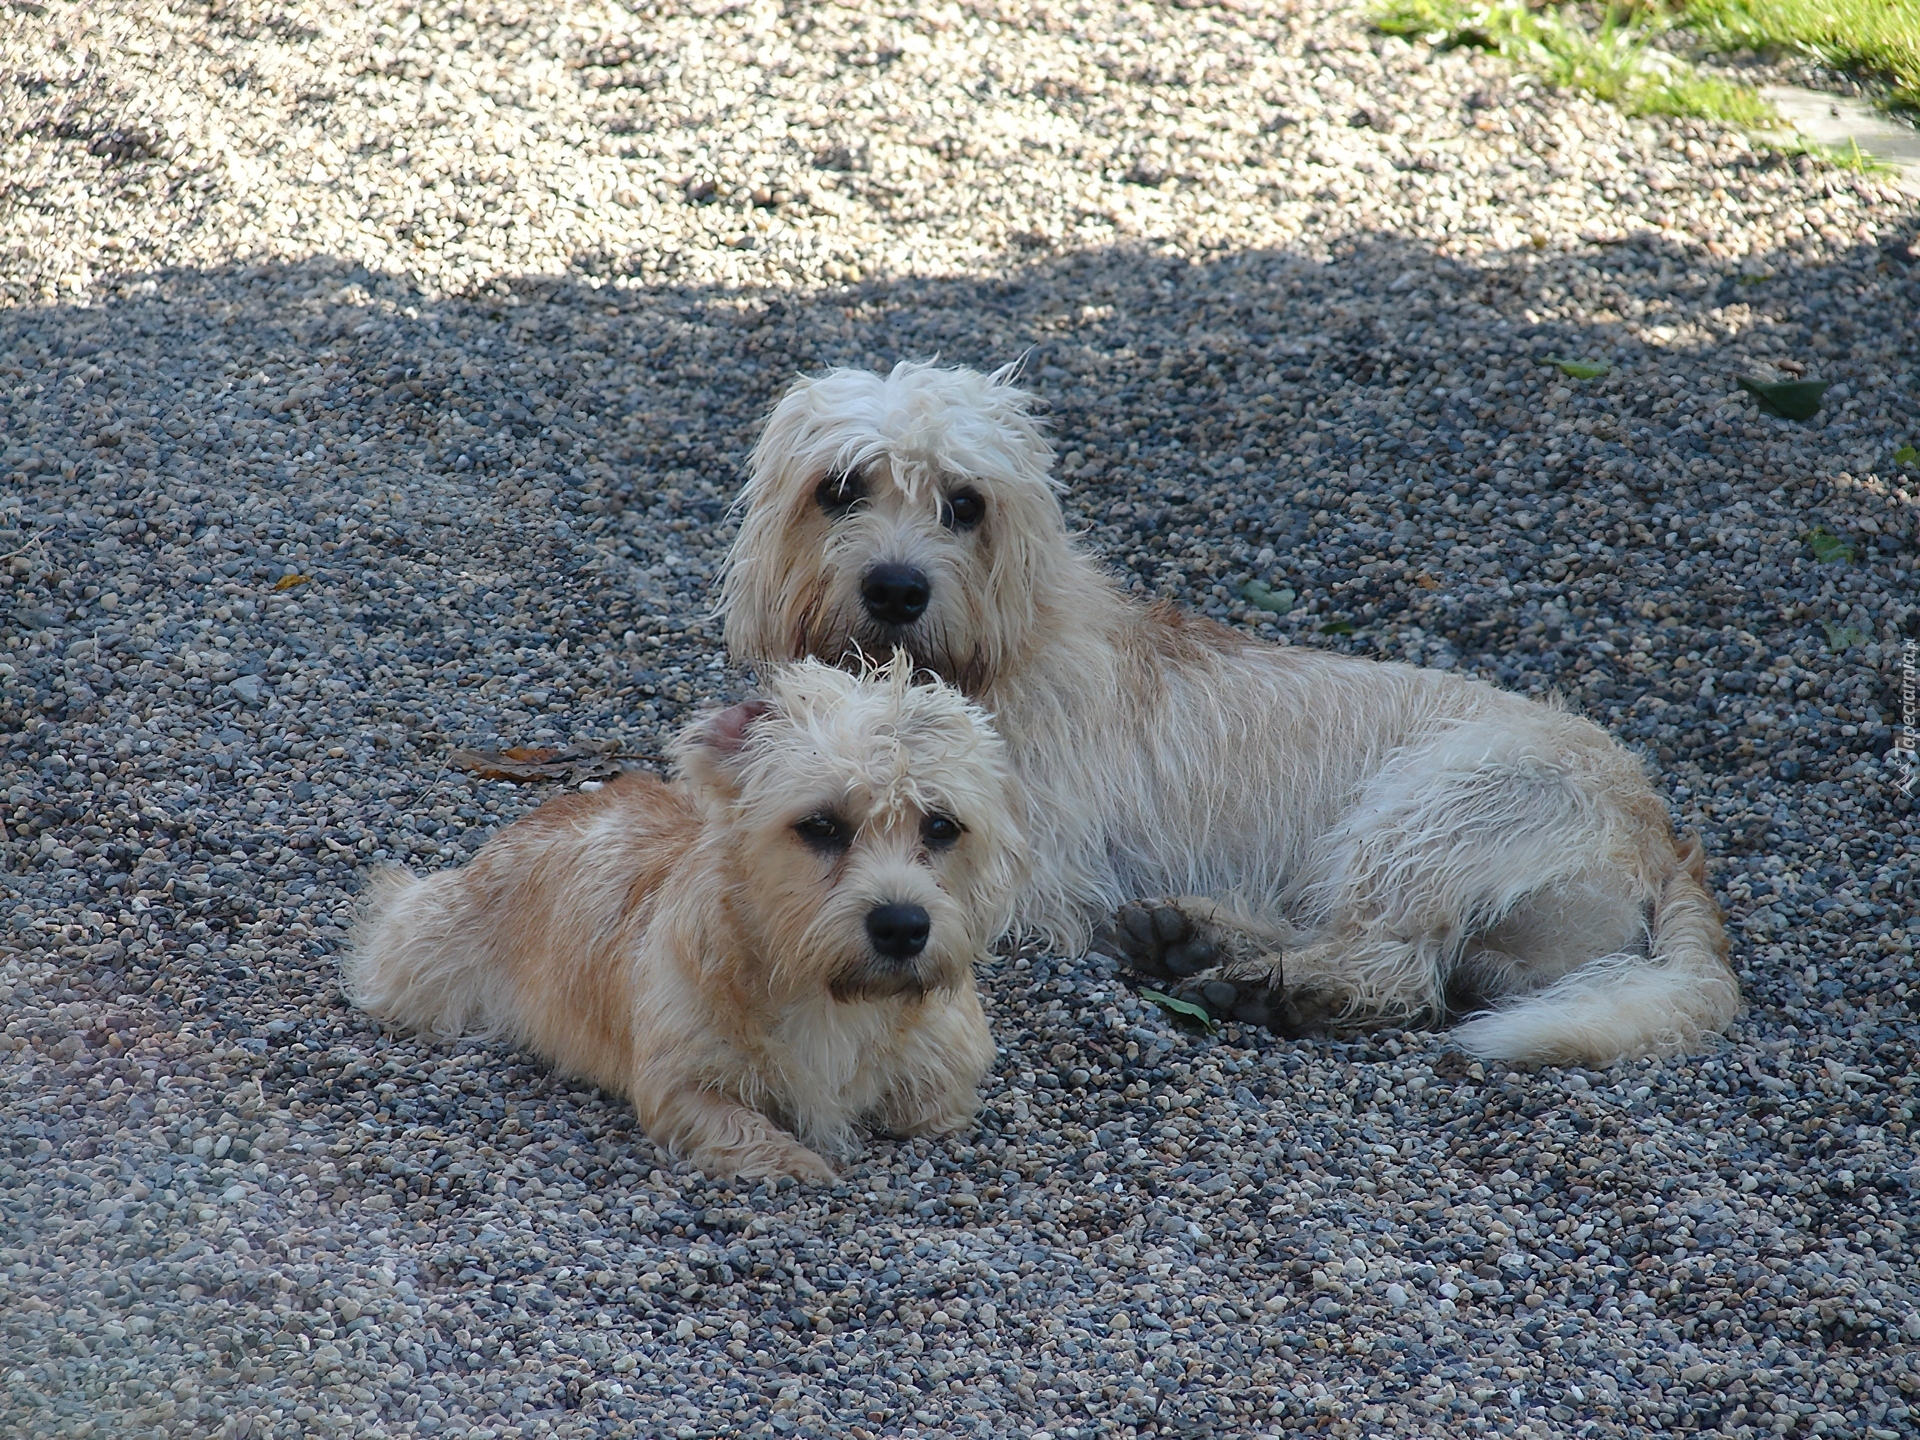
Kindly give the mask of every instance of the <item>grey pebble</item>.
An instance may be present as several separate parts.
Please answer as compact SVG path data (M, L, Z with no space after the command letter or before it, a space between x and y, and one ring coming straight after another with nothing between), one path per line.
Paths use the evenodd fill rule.
M1914 823L1895 749L1913 624L1916 362L1914 207L1883 185L1694 121L1638 120L1517 78L1493 57L1373 36L1351 9L969 7L944 11L286 6L170 12L107 0L15 6L0 34L10 145L0 203L0 848L0 1432L30 1436L1090 1436L1340 1434L1912 1434L1920 1303L1914 1244ZM1008 955L982 977L1001 1053L976 1130L943 1142L878 1139L832 1190L715 1184L665 1161L611 1097L553 1079L505 1046L387 1036L339 1002L335 960L369 865L451 866L550 792L476 779L446 763L459 745L604 741L649 758L692 710L743 692L708 613L742 461L764 411L797 371L938 355L986 367L1021 355L1057 438L1071 521L1128 582L1261 636L1462 670L1579 707L1639 748L1709 852L1749 1007L1706 1055L1590 1073L1480 1067L1425 1033L1286 1043L1247 1025L1191 1036L1096 959ZM1796 372L1837 382L1807 425L1761 416L1732 377ZM1284 616L1244 600L1249 580L1296 597ZM1552 358L1606 360L1604 378L1571 380Z

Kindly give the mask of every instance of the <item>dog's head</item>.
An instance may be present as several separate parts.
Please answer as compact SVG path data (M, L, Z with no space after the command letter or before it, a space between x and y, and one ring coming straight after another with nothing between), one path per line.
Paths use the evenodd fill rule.
M1064 520L1049 469L1053 453L1032 415L1032 397L1011 383L1010 368L990 374L904 362L886 376L844 368L797 383L776 406L754 451L722 592L728 643L737 656L762 661L814 656L835 663L903 647L921 665L973 693L1024 655L1042 618L1047 589L1070 566Z
M920 994L955 985L1009 923L1026 862L1023 842L1010 808L1010 781L1001 743L983 713L942 683L914 685L911 659L897 652L891 664L854 674L811 661L772 670L763 699L708 715L685 730L674 752L681 776L700 793L736 884L731 899L759 954L772 958L777 973L766 977L776 992L794 996L825 989L841 1000Z

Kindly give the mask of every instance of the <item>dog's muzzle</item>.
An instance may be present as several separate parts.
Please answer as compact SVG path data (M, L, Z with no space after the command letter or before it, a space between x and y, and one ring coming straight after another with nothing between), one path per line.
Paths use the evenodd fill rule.
M913 566L897 563L885 563L873 566L866 572L861 585L861 600L868 614L875 622L890 626L907 626L915 622L926 611L931 595L931 585L925 573Z
M869 952L862 958L851 963L830 981L830 991L838 1001L873 1000L920 996L954 983L943 962L936 963L927 950L932 930L930 913L922 906L906 903L885 903L871 909L864 920Z

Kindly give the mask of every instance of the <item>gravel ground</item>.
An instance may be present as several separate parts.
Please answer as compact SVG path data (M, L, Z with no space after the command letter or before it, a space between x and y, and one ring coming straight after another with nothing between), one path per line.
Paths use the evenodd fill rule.
M1920 1279L1914 1248L1914 817L1893 758L1914 576L1920 352L1916 208L1874 180L1759 155L1711 126L1641 122L1519 82L1487 58L1377 39L1349 7L944 6L914 21L830 6L305 5L14 4L0 39L0 607L5 607L0 1224L0 1429L27 1436L1255 1435L1914 1434ZM547 793L448 772L449 750L476 741L594 740L649 757L689 710L742 692L704 612L753 423L797 369L929 355L988 365L1023 352L1058 429L1076 522L1141 585L1284 638L1458 667L1577 703L1641 748L1712 852L1750 1008L1711 1055L1608 1072L1484 1070L1427 1034L1287 1045L1251 1031L1187 1036L1091 958L1007 957L984 978L1003 1053L977 1133L949 1144L879 1142L833 1191L726 1188L667 1165L617 1104L498 1050L383 1036L339 1002L333 960L368 861L452 864ZM1731 378L1800 367L1835 384L1811 424L1762 417ZM1297 597L1283 617L1239 598L1249 579ZM1546 357L1606 361L1602 378L1569 378Z

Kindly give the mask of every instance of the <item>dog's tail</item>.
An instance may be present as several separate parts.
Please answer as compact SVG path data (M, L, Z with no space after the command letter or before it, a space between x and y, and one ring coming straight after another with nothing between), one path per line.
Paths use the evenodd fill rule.
M1738 1010L1739 995L1720 909L1705 884L1704 853L1697 835L1676 848L1676 863L1652 908L1649 955L1613 954L1589 961L1547 988L1475 1017L1455 1028L1452 1036L1467 1049L1487 1059L1604 1065L1623 1059L1680 1053L1729 1024Z
M477 875L470 869L444 871L422 879L397 866L375 872L342 969L342 990L350 1002L378 1018L444 1038L499 1035L519 1030L515 990L505 957L496 953L497 924L488 924L487 908L473 891Z

